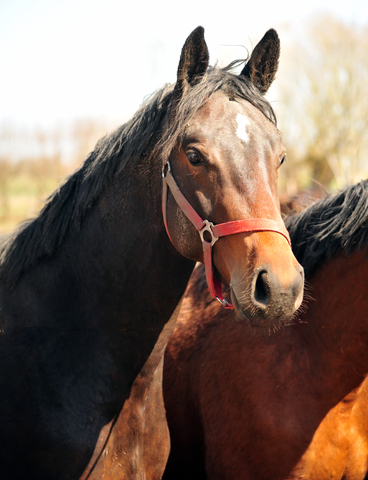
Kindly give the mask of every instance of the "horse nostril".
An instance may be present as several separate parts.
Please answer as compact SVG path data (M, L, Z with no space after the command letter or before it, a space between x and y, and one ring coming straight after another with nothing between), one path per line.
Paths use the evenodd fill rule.
M256 280L254 290L254 299L261 308L267 306L269 301L269 294L267 286L267 272L263 270L264 271L260 271Z

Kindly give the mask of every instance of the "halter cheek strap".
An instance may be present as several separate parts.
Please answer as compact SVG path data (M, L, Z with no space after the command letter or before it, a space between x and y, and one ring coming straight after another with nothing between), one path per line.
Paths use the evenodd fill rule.
M181 209L197 230L201 238L203 249L203 262L205 266L207 284L211 295L219 301L225 309L233 309L233 305L223 298L222 286L219 280L214 277L213 272L212 250L213 246L220 237L238 233L264 231L274 232L282 235L291 247L290 237L283 223L270 219L256 218L232 221L215 225L207 220L203 220L186 199L180 190L171 172L170 162L167 162L164 166L162 172L163 183L162 202L162 209L164 222L167 233L171 241L172 241L168 228L166 211L167 207L167 188L169 187L172 194L175 200Z

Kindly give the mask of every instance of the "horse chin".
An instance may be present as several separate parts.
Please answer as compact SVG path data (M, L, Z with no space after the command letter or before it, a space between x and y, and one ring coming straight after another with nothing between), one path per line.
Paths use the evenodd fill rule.
M237 321L247 323L251 328L270 329L278 329L289 324L292 320L294 315L277 312L273 315L269 313L261 312L253 304L241 305L236 296L233 289L231 287L230 293L231 299L234 309L235 316Z

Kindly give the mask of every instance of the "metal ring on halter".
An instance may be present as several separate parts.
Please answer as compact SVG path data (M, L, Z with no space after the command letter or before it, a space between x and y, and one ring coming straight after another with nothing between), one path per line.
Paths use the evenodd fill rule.
M171 172L171 169L170 162L168 161L163 165L162 170L162 178L166 178L168 172ZM167 170L166 168L167 166Z
M212 228L214 225L213 223L208 221L209 220L205 220L203 221L204 225L200 231L199 232L202 242L203 243L205 242L210 243L211 247L213 246L218 239L219 238L215 236L212 230ZM204 238L204 233L208 231L211 236L211 242L207 242Z

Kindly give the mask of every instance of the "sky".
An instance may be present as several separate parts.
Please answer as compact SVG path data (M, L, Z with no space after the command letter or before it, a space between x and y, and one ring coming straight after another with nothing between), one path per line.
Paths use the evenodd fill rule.
M168 82L174 82L181 48L190 32L200 24L205 28L205 36L210 52L210 64L217 62L223 65L236 58L243 58L247 55L244 46L251 50L269 28L276 28L280 36L281 46L291 40L305 21L316 14L329 13L352 24L363 25L368 23L368 0L310 0L301 2L297 0L257 1L248 2L237 0L188 0L181 2L160 0L0 0L0 126L6 123L23 126L53 126L59 122L67 122L80 118L108 119L120 124L127 120L137 109L145 97Z

